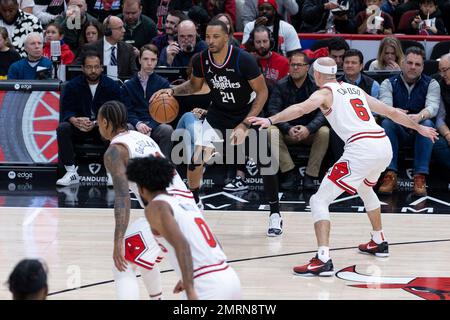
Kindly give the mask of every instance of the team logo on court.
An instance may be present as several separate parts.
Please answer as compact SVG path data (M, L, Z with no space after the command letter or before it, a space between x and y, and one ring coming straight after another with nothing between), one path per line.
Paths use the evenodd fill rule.
M90 172L94 175L95 175L99 172L101 168L101 164L97 163L90 163L88 167Z
M349 286L358 288L381 289L401 289L426 300L450 300L450 277L387 277L368 275L362 274L356 271L356 265L353 265L336 272L336 277L344 280L362 283L360 284L349 284Z

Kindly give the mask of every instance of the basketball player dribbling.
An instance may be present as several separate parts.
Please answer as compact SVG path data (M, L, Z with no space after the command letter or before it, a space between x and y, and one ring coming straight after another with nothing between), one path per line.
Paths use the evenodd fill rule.
M144 209L144 203L140 197L136 185L128 181L126 174L126 167L130 159L152 155L164 157L157 143L147 135L127 129L127 109L120 101L108 101L99 110L97 120L101 136L111 142L104 156L105 167L111 173L115 195L114 209L115 217L114 248L113 257L114 263L113 270L116 292L118 299L132 299L136 300L140 298L139 287L135 273L139 271L151 299L161 299L162 291L158 264L163 257L164 252L156 242L150 230L149 224L144 217L137 219L129 226L131 198L130 200L130 190L136 197L140 204ZM167 188L169 193L181 198L186 202L194 203L192 194L187 188L179 175L175 172L173 183Z
M206 148L206 155L211 154L214 150L213 142L224 142L224 150L226 149L225 145L241 145L245 143L251 124L245 119L250 116L257 116L262 110L268 96L268 91L265 81L255 60L250 54L229 44L229 38L227 26L221 20L213 20L207 24L206 39L209 48L193 58L193 70L191 78L182 84L169 89L163 89L158 91L151 97L150 102L161 94L178 95L189 95L200 90L205 81L210 89L211 104L208 108L206 118L202 124L202 136L196 138L195 144ZM262 175L265 195L270 207L269 224L267 231L267 236L274 237L282 234L282 221L279 208L278 193L278 182L275 168L276 162L262 163L262 148L259 147L257 159L253 159L259 166ZM199 190L201 183L203 171L203 161L194 158L188 168L187 174L189 186L199 204ZM263 145L262 140L249 147L254 147ZM232 130L230 137L225 136L227 129ZM269 146L268 141L264 146Z
M321 183L319 190L310 199L310 204L318 246L317 255L306 264L301 266L296 266L293 270L295 274L306 276L316 275L321 276L330 276L334 274L334 268L329 252L329 243L330 223L329 204L343 192L353 195L357 193L363 201L367 213L373 229L372 238L368 243L359 245L359 251L381 257L387 257L389 253L387 240L382 230L380 202L373 189L380 175L390 163L392 156L392 149L390 141L381 127L375 122L371 110L402 125L415 130L434 142L437 138L436 129L420 125L412 120L409 116L395 108L391 107L368 95L361 88L345 83L338 83L335 76L337 69L336 63L330 58L319 58L313 63L315 81L320 89L315 92L304 102L290 106L283 111L268 118L250 117L248 121L266 128L273 124L292 120L319 108L327 119L331 126L345 143L344 153L329 171Z
M142 199L146 202L145 213L157 242L168 251L168 259L178 276L182 279L176 284L174 292L176 293L184 290L184 297L190 299L197 299L232 300L241 299L241 288L240 281L235 271L227 264L225 254L209 228L198 206L193 202L184 202L167 192L167 188L171 183L174 177L175 167L169 160L159 157L150 156L143 158L137 158L130 160L127 169L127 175L129 180L137 184Z

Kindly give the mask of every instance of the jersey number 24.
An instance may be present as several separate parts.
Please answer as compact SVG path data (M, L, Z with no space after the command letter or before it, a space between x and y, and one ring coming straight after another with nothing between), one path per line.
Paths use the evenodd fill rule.
M231 92L220 92L220 93L222 97L222 102L225 103L232 103L230 102L236 103L234 96L235 95Z

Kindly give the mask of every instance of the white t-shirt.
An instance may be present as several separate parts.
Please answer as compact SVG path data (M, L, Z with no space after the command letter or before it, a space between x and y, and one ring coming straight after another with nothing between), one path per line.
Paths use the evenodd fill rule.
M94 98L98 85L98 82L97 84L89 85L90 91L91 89L92 97Z

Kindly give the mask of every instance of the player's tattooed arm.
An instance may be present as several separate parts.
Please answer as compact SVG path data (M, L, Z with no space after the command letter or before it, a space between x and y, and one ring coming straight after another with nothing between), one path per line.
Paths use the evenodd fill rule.
M189 95L201 90L203 83L204 79L193 76L191 76L190 80L186 81L183 83L175 87L173 87L173 94L177 96L184 95Z

